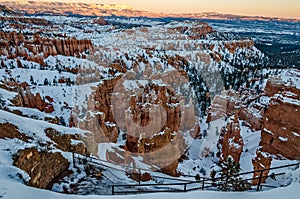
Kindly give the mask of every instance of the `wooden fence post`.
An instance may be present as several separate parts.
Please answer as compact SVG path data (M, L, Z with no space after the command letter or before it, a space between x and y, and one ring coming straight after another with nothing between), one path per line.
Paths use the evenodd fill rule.
M115 195L114 185L112 185L112 195Z
M202 183L202 190L204 190L205 180L205 178L203 178Z
M184 187L184 192L188 191L187 190L187 184L185 182Z
M141 171L142 170L138 169L138 181L139 185L142 183L140 182L141 180Z
M73 165L74 169L76 167L75 162L75 155L73 151L72 153Z
M257 191L259 191L260 187L260 186L262 182L263 171L260 171L260 174L258 184L256 190Z

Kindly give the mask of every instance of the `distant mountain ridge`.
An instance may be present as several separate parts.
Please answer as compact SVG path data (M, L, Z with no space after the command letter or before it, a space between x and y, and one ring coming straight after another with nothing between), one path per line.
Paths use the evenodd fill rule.
M74 15L91 16L113 16L136 17L163 18L165 17L178 18L212 19L229 20L251 20L274 21L281 21L300 22L300 19L291 19L275 17L251 16L244 16L229 14L223 14L214 12L194 13L183 13L179 14L165 13L156 13L147 11L135 10L130 7L130 6L122 4L101 4L79 3L53 2L28 1L0 1L3 5L7 6L12 7L18 12L25 14L34 15L42 14L53 15L61 15L70 16Z

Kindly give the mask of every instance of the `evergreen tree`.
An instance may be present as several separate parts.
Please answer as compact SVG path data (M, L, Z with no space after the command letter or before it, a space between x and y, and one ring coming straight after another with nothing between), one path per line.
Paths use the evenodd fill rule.
M222 161L218 164L221 168L221 170L216 174L220 174L219 175L217 175L221 177L217 178L217 182L215 183L218 188L223 191L245 191L249 189L250 188L250 184L246 182L241 178L238 175L241 170L240 165L239 163L233 161L233 157L229 156L226 161Z
M63 117L61 116L59 120L61 125L63 126L67 126L65 121Z
M31 74L30 76L30 83L33 84L34 84L33 76Z
M5 102L1 93L0 94L0 109L3 109L5 106Z
M49 83L47 78L45 78L44 83L44 84L46 87Z

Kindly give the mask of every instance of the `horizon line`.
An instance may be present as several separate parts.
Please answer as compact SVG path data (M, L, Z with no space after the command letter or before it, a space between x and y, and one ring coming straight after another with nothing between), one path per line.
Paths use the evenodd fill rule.
M252 14L235 13L229 12L222 12L214 10L210 10L201 12L185 11L172 12L168 11L158 11L148 10L136 8L135 7L130 5L131 4L115 3L100 3L89 2L91 1L84 2L84 0L77 0L73 2L69 0L0 0L0 4L2 2L31 2L29 1L38 2L46 2L61 3L70 4L75 3L80 3L90 5L122 5L127 6L131 9L135 11L141 11L150 13L154 14L171 15L175 15L202 14L210 14L229 15L239 17L246 17L253 18L258 17L256 18L275 19L298 20L300 20L300 17L279 16L272 15Z

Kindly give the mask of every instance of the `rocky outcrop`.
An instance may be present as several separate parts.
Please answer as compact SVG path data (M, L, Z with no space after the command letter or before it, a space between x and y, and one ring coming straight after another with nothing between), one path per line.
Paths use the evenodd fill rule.
M46 57L50 55L56 54L56 53L61 55L70 56L79 55L79 53L81 53L87 50L91 50L93 49L93 45L91 41L92 40L78 40L75 38L72 38L68 39L63 39L65 40L59 39L53 39L53 40L49 42L49 47L48 49L46 44L42 51L47 54L44 56Z
M54 108L52 104L44 101L39 93L35 94L37 95L32 94L28 86L24 88L22 87L18 87L18 95L16 99L14 99L14 104L17 106L32 108L36 108L42 112L51 113L54 111Z
M267 91L268 95L275 94L271 99L269 105L266 109L262 126L262 136L260 144L262 147L262 151L270 153L275 155L279 154L286 158L291 159L299 159L300 157L299 153L300 153L300 113L299 109L300 107L300 90L293 87L283 87L279 88L278 84L273 84L269 82L267 87Z
M7 123L2 123L4 124L0 124L0 139L4 139L7 138L12 139L16 138L21 140L25 142L28 142L33 139L32 138L28 136L23 133L19 132L18 127L13 124Z
M19 17L0 17L0 21L12 23L16 23L16 24L20 23L27 24L31 24L43 26L49 26L53 24L45 19L41 18L35 18Z
M14 106L32 108L36 108L41 111L49 113L52 113L54 109L52 104L54 99L49 96L45 96L45 99L41 99L41 97L39 94L33 95L29 89L28 83L25 82L19 83L13 79L12 80L14 81L7 81L3 82L6 84L0 84L0 88L15 93L15 97L9 101L14 105ZM50 116L44 116L42 119L40 116L36 115L31 115L13 107L9 108L6 108L6 111L22 116L27 117L34 119L38 118L53 124L59 124L59 119L58 117Z
M145 162L151 165L154 165L158 167L165 173L173 175L176 174L176 170L178 165L178 160L183 153L185 148L184 144L184 140L181 134L172 133L169 128L165 130L165 131L159 134L153 136L149 138L140 138L137 142L138 150L138 154L143 157L144 161ZM130 139L126 140L129 141Z
M265 107L253 107L253 109L252 110L247 108L242 108L239 113L239 118L242 120L244 120L244 124L243 125L247 126L255 131L258 131L262 129L262 125L263 117L264 114L263 109Z
M143 173L142 174L135 170L136 171L133 171L129 173L127 173L128 176L134 180L138 182L146 182L151 180L152 179L151 174L147 172Z
M208 123L214 121L223 117L227 118L233 115L237 114L239 118L244 121L244 125L255 131L258 131L262 129L262 125L265 108L264 110L265 106L259 103L260 97L261 97L267 94L263 93L257 94L252 90L241 90L237 91L231 90L226 91L222 91L222 93L214 98L211 107L207 110L208 116L206 122ZM248 106L255 101L259 102L252 106Z
M31 149L26 149L18 151L18 152L14 157L14 166L18 167L28 173L28 174L32 178L26 183L30 186L45 189L51 189L54 182L58 181L58 180L63 178L68 172L69 163L68 160L63 157L62 154L57 152L55 153L40 152L33 148L29 148Z
M227 94L224 90L223 93L220 95L215 96L211 104L211 107L207 110L207 114L208 114L206 122L209 123L223 117L228 117L234 115L237 111L237 110L236 106L240 105L235 101L230 99L230 94L227 95Z
M103 18L97 18L93 20L93 23L101 25L108 25L109 23Z
M63 151L72 152L85 155L89 155L89 152L86 147L82 140L80 135L76 134L62 134L58 132L55 129L49 128L45 130L46 135L53 141L56 143L55 147Z
M101 112L97 114L91 114L89 111L86 116L83 120L79 122L79 128L92 132L95 140L97 143L112 142L116 143L119 134L119 130L116 124L112 123L106 122L105 121L106 118L104 113Z
M244 124L255 131L258 131L262 129L262 124L264 112L264 106L257 104L251 107L247 106L252 102L257 99L259 99L262 95L255 96L248 91L240 92L242 91L235 91L232 90L228 91L222 91L221 95L217 95L213 100L211 107L207 110L208 116L206 122L208 123L214 121L223 117L227 118L233 115L237 114L239 118L244 121Z
M227 124L227 126L222 129L220 138L219 143L221 147L221 157L220 161L227 161L229 156L231 156L232 157L234 162L240 162L240 158L243 151L244 142L240 134L240 127L237 114L236 114L233 120L231 117L231 119Z
M269 172L269 170L266 170L261 173L259 170L269 169L271 166L272 156L266 153L262 152L258 150L256 153L256 155L255 159L252 160L253 168L254 171L258 171L253 174L253 179L252 183L253 185L257 185L259 181L260 176L261 174L262 179L261 183L264 183L266 180L266 176L268 176Z
M281 78L277 77L271 77L267 82L266 86L265 91L268 97L272 97L277 94L281 94L288 95L288 97L292 99L297 99L299 100L300 93L300 89L296 87L295 86L291 80L289 80L288 84L284 84ZM288 93L292 93L292 95L290 94L289 96Z
M213 28L206 23L202 22L203 23L198 23L196 27L194 26L190 27L184 26L186 27L180 27L172 28L169 30L174 30L181 33L187 34L190 38L195 40L200 39L204 39L209 34L216 32Z
M74 56L78 57L84 52L88 50L93 50L93 45L91 40L78 40L75 38L68 38L64 39L56 38L48 38L42 37L38 34L36 34L31 38L27 36L25 37L22 33L18 33L14 31L12 32L6 32L0 31L0 55L5 56L10 59L14 59L18 57L22 57L25 59L39 63L44 66L45 64L43 60L44 59L51 55L53 56L57 55ZM14 51L12 47L16 48Z
M104 119L105 122L110 122L115 123L115 121L111 104L112 104L111 100L113 91L121 78L122 77L117 77L112 79L103 81L103 84L98 85L98 87L94 88L94 91L90 97L87 106L88 104L88 110L96 111L104 113L105 116Z
M186 148L184 139L180 132L190 130L193 132L198 130L195 120L195 116L191 106L184 106L184 103L180 103L167 87L151 84L143 88L143 94L130 97L129 104L129 109L126 113L125 116L127 135L126 146L129 151L133 153L137 153L144 157L144 161L151 165L158 165L165 173L174 174L178 164L178 160L182 154L184 154Z
M123 150L119 148L112 147L109 151L106 151L106 158L107 160L120 165L129 165L129 164L134 162L134 161L132 157L128 151Z
M0 33L1 45L2 49L3 47L7 48L9 46L5 46L9 44L10 44L19 46L21 43L25 41L25 37L22 33L18 33L14 31L12 32L5 32L1 31Z
M87 110L90 112L87 112L86 117L81 120L75 121L75 123L78 123L80 128L83 129L88 130L93 133L96 142L100 143L103 142L112 142L116 143L119 133L119 129L115 122L115 121L111 104L111 98L114 88L120 78L115 78L110 80L104 80L103 83L93 88L94 90L92 94L89 98L87 104Z
M246 123L243 124L256 131L263 130L263 124L265 121L265 114L267 110L269 105L279 104L284 106L284 103L276 102L274 101L282 99L285 95L286 99L295 100L294 103L285 103L285 105L289 106L297 107L297 100L299 100L300 90L293 86L283 85L280 79L272 78L273 81L269 80L263 93L257 94L252 90L243 89L238 91L231 90L227 91L224 91L213 99L212 105L207 112L208 114L207 123L214 121L223 117L229 117L235 114L238 114L238 117ZM261 97L268 97L272 99L268 105L260 103ZM287 111L292 111L292 113L298 113L294 111L292 107ZM253 101L257 103L253 103L250 107L250 105ZM282 98L278 95L283 95ZM279 120L280 115L276 120Z
M247 48L249 49L253 47L254 45L254 41L237 41L233 42L229 42L225 44L225 48L227 48L232 54L235 53L236 49L239 48Z

